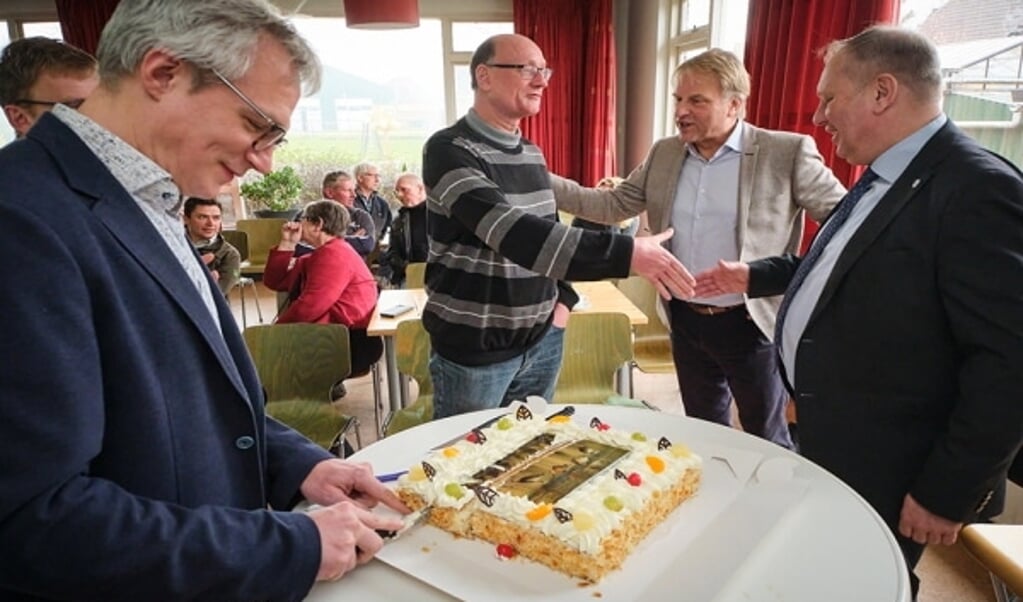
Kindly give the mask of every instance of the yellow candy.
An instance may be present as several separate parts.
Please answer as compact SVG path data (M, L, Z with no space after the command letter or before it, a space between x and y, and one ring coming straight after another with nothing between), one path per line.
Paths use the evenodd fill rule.
M414 481L421 481L426 479L426 474L424 470L420 464L416 464L410 468L408 472L408 476L409 480Z
M548 422L552 424L560 424L567 423L571 421L571 417L563 415L559 415L549 418Z
M453 458L459 455L459 449L452 447L448 447L443 450L443 455L447 458Z
M653 473L658 474L664 471L665 467L664 460L656 456L646 456L646 463L650 468Z
M526 513L526 517L531 521L538 521L549 515L553 511L553 506L550 504L542 504Z
M580 531L585 531L594 527L596 522L593 516L585 512L578 511L573 514L573 526Z
M673 444L671 448L671 452L675 458L689 458L692 454L691 450L684 444Z

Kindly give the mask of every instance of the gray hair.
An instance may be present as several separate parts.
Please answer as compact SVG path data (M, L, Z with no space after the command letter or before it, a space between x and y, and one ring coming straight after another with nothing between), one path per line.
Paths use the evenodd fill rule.
M356 178L360 177L368 172L373 169L379 169L377 165L369 162L363 162L356 165L353 169Z
M265 0L121 0L103 31L97 52L101 80L106 83L114 83L135 71L148 51L159 48L202 69L215 69L228 79L242 78L251 66L259 37L264 33L282 44L290 55L307 95L319 90L321 71L319 60L309 45L275 7Z
M942 81L939 60L936 48L926 37L914 31L898 27L877 25L873 26L850 38L831 42L823 51L826 63L839 55L850 60L841 63L845 74L860 84L882 73L890 73L903 85L910 89L918 99L930 102L940 102Z
M320 224L323 231L330 235L337 237L344 237L350 220L348 209L330 200L319 200L307 204L302 211L301 219Z

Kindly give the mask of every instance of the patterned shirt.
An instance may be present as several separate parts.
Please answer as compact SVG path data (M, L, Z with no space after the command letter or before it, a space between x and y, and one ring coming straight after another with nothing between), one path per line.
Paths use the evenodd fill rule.
M71 129L110 171L113 176L133 198L177 259L198 291L219 329L221 326L207 270L196 258L194 249L183 233L180 212L183 201L179 190L168 173L144 154L92 120L71 108L58 104L53 109L53 114Z

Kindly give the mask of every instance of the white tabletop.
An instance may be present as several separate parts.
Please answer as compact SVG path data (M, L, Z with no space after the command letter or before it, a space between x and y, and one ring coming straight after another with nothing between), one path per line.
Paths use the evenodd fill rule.
M679 555L678 565L653 575L627 560L617 576L613 573L600 584L579 589L580 599L614 598L613 591L602 591L602 585L634 580L641 598L703 601L782 600L789 602L847 601L903 602L911 599L905 562L890 531L863 499L831 474L795 454L760 439L704 421L642 409L580 405L574 418L584 425L595 415L615 428L664 435L676 443L685 443L708 462L718 462L713 470L735 473L740 493L689 542L670 553ZM307 600L318 602L354 600L449 600L452 596L379 560L374 560L336 582L316 585ZM371 462L378 474L401 470L418 461L427 449L473 427L503 410L498 409L451 417L407 430L382 440L357 453L355 459ZM550 599L541 593L488 591L462 597L477 599ZM660 529L685 529L670 518L647 537L654 539ZM735 458L734 467L714 456L728 457L731 452ZM442 563L444 556L436 553L424 561ZM752 461L744 471L741 460Z

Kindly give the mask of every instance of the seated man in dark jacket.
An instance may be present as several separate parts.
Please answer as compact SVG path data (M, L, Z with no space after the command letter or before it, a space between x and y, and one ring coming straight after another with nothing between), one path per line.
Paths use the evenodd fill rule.
M427 212L425 203L426 195L423 182L419 176L409 173L400 175L395 184L395 193L402 205L398 212L397 218L393 221L389 245L380 263L380 274L389 284L399 288L404 286L406 266L411 262L426 262L429 246L426 228Z

